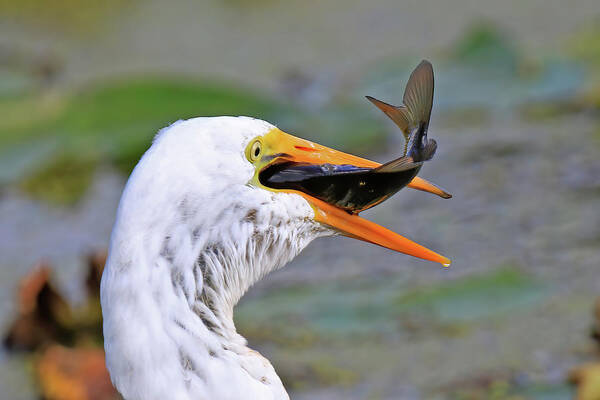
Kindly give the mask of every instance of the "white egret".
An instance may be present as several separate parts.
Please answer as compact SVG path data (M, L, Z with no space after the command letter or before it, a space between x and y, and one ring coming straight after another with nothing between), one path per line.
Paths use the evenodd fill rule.
M115 386L126 400L182 399L289 399L285 389L268 360L248 347L244 338L237 333L233 320L233 308L249 287L270 272L282 267L315 238L339 233L418 257L448 265L448 259L359 216L358 212L379 203L405 185L447 197L446 193L425 181L415 177L422 163L433 155L436 144L425 135L430 112L418 113L418 107L431 107L432 92L418 93L412 104L407 97L410 88L424 87L416 69L405 94L405 105L397 108L372 100L390 116L405 115L399 124L405 132L412 131L410 153L385 165L347 154L286 134L267 122L246 117L198 118L177 122L160 132L131 175L120 202L101 289L107 367Z

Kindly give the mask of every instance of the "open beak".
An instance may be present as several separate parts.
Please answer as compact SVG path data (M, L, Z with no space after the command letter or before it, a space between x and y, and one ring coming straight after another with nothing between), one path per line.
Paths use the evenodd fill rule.
M372 171L382 164L322 146L312 142L289 135L276 128L263 136L263 155L260 162L257 166L259 183L269 189L296 193L304 197L311 205L315 211L315 220L339 231L344 235L382 246L403 253L449 266L451 261L447 258L428 249L402 236L359 216L360 212L382 202L401 189L406 186L436 194L444 198L452 197L448 193L428 182L415 176L421 167L398 172L388 173Z

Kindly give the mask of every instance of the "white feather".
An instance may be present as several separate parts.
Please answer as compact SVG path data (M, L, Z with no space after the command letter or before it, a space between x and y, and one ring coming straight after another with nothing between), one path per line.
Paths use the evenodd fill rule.
M236 331L233 321L233 307L251 285L273 270L281 267L294 257L313 239L332 232L313 221L313 210L301 196L270 191L249 185L255 167L244 157L244 150L250 140L275 128L264 121L244 117L199 118L177 122L160 132L133 172L123 193L112 234L108 262L102 279L101 294L107 367L115 386L127 400L180 399L289 399L285 389L268 360L246 346L246 341Z

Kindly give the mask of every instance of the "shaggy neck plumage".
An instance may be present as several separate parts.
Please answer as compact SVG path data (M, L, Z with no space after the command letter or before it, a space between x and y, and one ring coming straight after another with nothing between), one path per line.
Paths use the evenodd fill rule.
M248 289L265 275L282 266L297 254L313 237L308 234L317 230L306 230L306 234L297 235L293 232L283 233L276 230L273 225L280 226L284 223L273 215L263 216L267 221L258 222L258 211L252 209L239 214L235 222L226 229L230 231L238 232L237 240L232 239L233 232L222 232L219 241L209 242L204 245L193 264L183 269L177 266L172 255L187 250L169 246L170 240L166 240L159 257L164 257L167 262L171 264L171 281L175 293L185 299L190 308L210 331L229 340L237 340L238 336L233 321L233 308ZM195 285L185 281L186 277L184 269L191 270ZM204 227L196 227L190 231L192 235L191 243L194 248L194 232L200 231ZM304 224L306 221L285 221L285 223L295 225ZM249 224L254 226L250 232L245 229ZM244 210L239 206L238 211ZM246 235L239 234L246 231ZM260 225L262 229L255 226Z
M131 231L140 232L139 227L117 223L113 235L108 266L103 279L102 303L105 320L105 340L107 351L107 365L114 383L126 399L193 398L238 398L245 391L280 393L273 397L250 396L254 398L286 399L285 390L269 362L247 348L245 339L236 332L233 320L233 308L249 287L270 272L284 265L313 239L328 232L308 218L301 202L295 202L296 198L290 196L289 209L282 208L277 196L268 195L260 202L261 208L248 208L243 196L219 213L208 213L190 201L174 206L175 210L166 210L159 219L150 221L154 229L136 235ZM219 382L235 378L239 380L235 393L224 397L213 391ZM172 398L176 384L181 384L185 396ZM167 389L159 385L156 376L167 375L164 381L172 382ZM129 210L126 203L119 214L126 214ZM188 382L196 382L198 388L188 388ZM144 393L131 392L143 387ZM223 362L227 365L225 376L223 370ZM171 219L164 219L164 215L171 215Z

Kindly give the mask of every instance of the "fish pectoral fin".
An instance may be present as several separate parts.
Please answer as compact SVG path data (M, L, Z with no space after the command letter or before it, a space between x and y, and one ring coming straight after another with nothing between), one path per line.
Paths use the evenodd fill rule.
M430 139L426 141L425 146L413 146L409 155L401 157L386 163L374 169L375 172L398 172L416 168L422 165L424 161L430 160L434 155L437 148L436 140Z
M413 157L409 156L403 156L401 157L386 163L378 167L373 170L375 172L387 173L394 172L400 172L419 167L423 163L414 161Z

